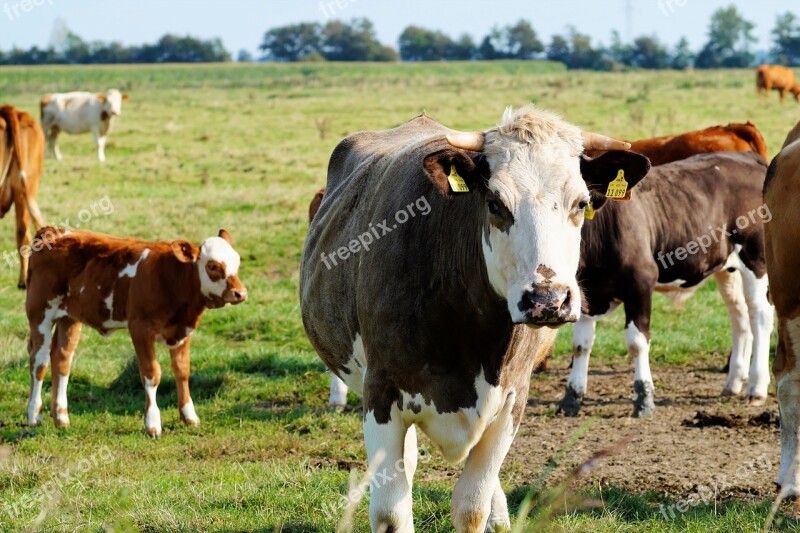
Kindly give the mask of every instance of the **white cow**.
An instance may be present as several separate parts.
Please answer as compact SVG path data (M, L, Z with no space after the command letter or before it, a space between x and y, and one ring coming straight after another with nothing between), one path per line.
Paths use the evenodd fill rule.
M111 128L113 117L121 115L122 111L122 102L128 99L128 94L121 94L117 89L110 89L105 94L84 92L56 93L44 96L40 102L41 116L41 121L49 149L57 160L62 160L62 156L58 147L57 140L59 133L63 131L72 134L78 134L92 132L96 141L99 161L106 161L104 152L106 141L106 137Z

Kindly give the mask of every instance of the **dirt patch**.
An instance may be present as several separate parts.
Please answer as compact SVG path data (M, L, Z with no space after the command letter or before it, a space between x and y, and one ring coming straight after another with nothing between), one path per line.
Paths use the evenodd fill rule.
M777 401L772 395L765 406L747 406L742 398L720 397L726 376L715 369L696 367L665 367L653 369L656 391L656 413L652 419L632 419L633 374L630 366L595 368L590 374L588 391L580 416L568 419L554 414L564 393L568 370L556 368L534 377L526 414L500 477L514 485L533 484L560 450L583 425L590 424L583 437L565 453L545 482L551 486L565 478L574 467L597 453L629 438L629 443L617 454L602 461L596 469L577 482L578 486L612 485L637 493L653 492L672 498L683 499L705 487L716 488L721 496L763 500L774 495L774 484L780 457Z

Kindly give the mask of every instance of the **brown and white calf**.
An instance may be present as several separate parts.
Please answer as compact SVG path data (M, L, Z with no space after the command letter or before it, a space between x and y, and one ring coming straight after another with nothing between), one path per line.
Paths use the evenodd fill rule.
M161 378L161 369L155 355L155 342L164 342L169 349L176 385L181 420L191 425L200 424L189 393L190 351L191 338L205 309L245 302L248 293L238 277L240 256L233 248L231 235L225 229L197 246L188 241L149 242L128 238L118 238L90 232L47 227L37 232L30 261L26 310L30 327L29 354L31 383L27 414L29 426L42 423L42 386L49 361L52 366L52 395L51 414L57 427L68 427L67 387L72 359L84 323L105 335L120 329L128 329L137 356L142 382L146 392L145 427L148 435L158 437L162 430L155 394Z
M62 131L72 134L92 133L95 139L97 147L97 155L100 162L105 161L105 148L107 135L111 129L115 117L122 114L122 102L129 100L127 94L121 94L117 89L111 89L104 93L97 94L86 92L54 93L44 96L40 102L41 121L46 137L48 146L55 158L60 161L62 156L58 146L58 136Z
M651 308L653 291L660 291L682 302L707 278L714 276L731 318L733 342L730 369L723 394L738 395L747 379L747 400L755 405L766 401L769 378L768 352L774 312L768 301L763 225L771 216L762 204L761 189L767 167L766 162L755 152L704 154L653 168L630 202L615 202L584 225L580 269L578 274L588 309L574 328L572 369L559 410L573 417L580 409L587 387L589 358L594 340L596 321L622 304L625 311L625 343L635 365L633 416L651 416L654 411L654 388L649 363Z
M777 396L780 410L781 460L777 482L781 487L781 496L800 496L800 470L797 463L800 446L800 363L800 304L800 226L800 122L787 138L782 151L772 160L764 186L764 202L774 217L765 227L767 269L770 277L770 294L778 315L778 343L773 365L773 370L777 384Z
M411 487L417 462L416 426L426 433L450 462L466 462L454 490L451 505L454 528L460 532L480 533L511 527L499 473L525 409L532 368L553 344L557 327L578 318L582 301L576 278L584 213L592 190L600 199L622 168L633 186L645 175L650 165L645 157L618 149L592 161L580 158L584 148L625 149L627 144L587 133L551 114L527 106L515 112L508 110L498 127L475 133L458 133L422 115L392 130L359 132L341 141L330 158L325 198L310 225L301 263L300 288L302 319L311 344L333 373L364 399L364 432L370 472L375 475L368 513L373 531L413 532Z

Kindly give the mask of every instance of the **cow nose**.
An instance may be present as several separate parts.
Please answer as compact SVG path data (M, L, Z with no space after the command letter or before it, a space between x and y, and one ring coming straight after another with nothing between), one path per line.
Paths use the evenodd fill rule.
M240 303L244 302L247 298L247 289L238 289L232 291L233 303Z
M567 322L575 322L578 318L572 315L572 291L567 287L547 286L545 287L535 287L524 292L518 305L518 309L524 314L524 323L530 325L561 325Z

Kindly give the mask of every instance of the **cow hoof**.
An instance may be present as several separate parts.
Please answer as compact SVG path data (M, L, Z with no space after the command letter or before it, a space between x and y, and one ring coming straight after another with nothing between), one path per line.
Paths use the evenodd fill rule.
M184 423L189 426L195 427L199 427L200 425L200 421L197 417L193 419L184 419Z
M766 404L767 399L766 397L754 396L748 396L746 400L746 403L751 406L762 406Z
M654 387L651 382L639 381L634 381L634 408L632 416L635 418L645 418L652 417L655 411L654 396Z
M20 282L17 284L17 288L21 290L25 290L26 288L26 283L24 282Z
M64 415L60 415L54 419L54 424L57 429L67 429L70 425L70 421L68 416Z
M488 523L484 533L509 533L512 531L510 526L504 523L500 523L494 524Z
M557 413L568 417L574 417L578 415L584 398L584 394L577 391L570 385L568 385L564 396L559 405Z
M161 428L146 428L146 434L150 437L154 439L159 439L162 433Z
M733 397L738 396L738 393L728 388L724 388L720 395L723 397Z
M346 405L340 405L330 404L328 408L329 412L344 412L346 408Z

